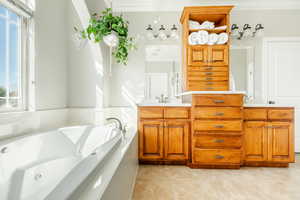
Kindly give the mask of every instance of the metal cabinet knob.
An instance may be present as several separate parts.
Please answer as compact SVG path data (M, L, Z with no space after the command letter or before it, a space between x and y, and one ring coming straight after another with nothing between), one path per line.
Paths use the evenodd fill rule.
M224 125L216 125L213 127L218 128L224 128Z
M217 139L216 138L215 143L224 143L224 140L222 139Z
M224 116L224 113L222 112L217 112L216 111L215 116Z
M214 100L214 103L224 103L224 100Z
M225 157L221 155L215 155L215 158L218 159L223 159Z

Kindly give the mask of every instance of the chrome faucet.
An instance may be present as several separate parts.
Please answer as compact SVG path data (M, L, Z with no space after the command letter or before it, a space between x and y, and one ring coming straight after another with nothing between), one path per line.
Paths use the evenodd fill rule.
M167 103L168 99L168 97L163 94L162 93L160 97L156 97L156 99L157 99L159 103Z
M121 120L120 120L117 118L111 117L113 118L109 118L105 119L108 121L110 120L114 120L116 123L117 121L118 127L122 132L123 130L123 128Z

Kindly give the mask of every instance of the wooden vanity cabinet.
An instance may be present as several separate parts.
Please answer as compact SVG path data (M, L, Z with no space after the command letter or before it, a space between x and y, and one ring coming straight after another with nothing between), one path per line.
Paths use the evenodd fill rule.
M264 166L281 166L286 167L290 163L295 161L294 148L294 112L293 108L252 108L244 108L244 114L245 120L244 124L245 146L245 165Z
M240 168L243 160L243 95L237 94L201 94L199 95L193 95L192 100L192 107L191 111L192 121L192 139L191 152L192 158L189 166L193 168Z
M139 107L139 161L142 163L150 163L154 164L157 163L161 164L164 163L168 163L185 164L189 158L189 154L190 122L190 109L187 107Z

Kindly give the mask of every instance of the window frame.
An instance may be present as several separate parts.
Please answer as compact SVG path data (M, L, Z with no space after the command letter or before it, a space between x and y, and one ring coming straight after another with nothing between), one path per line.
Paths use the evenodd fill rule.
M19 52L19 62L18 67L19 73L18 71L19 78L18 82L19 86L18 97L8 97L8 94L7 96L1 99L6 99L7 102L10 99L19 99L17 107L5 108L0 108L0 113L4 113L15 112L24 111L28 110L28 82L27 84L28 76L28 59L29 61L28 41L29 27L30 19L26 17L21 15L19 11L18 13L18 8L8 7L3 4L0 1L0 5L4 7L20 17L19 32L19 36L20 40L19 44L20 46L18 50ZM7 16L5 16L1 15L1 17L7 18ZM9 77L8 71L6 75L7 76ZM6 92L9 93L9 91ZM6 33L7 34L8 30Z

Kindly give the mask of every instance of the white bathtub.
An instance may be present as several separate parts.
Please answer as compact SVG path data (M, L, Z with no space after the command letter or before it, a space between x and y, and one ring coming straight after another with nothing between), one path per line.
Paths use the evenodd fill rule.
M101 161L120 144L122 140L122 136L119 130L112 125L105 126L89 126L69 127L49 132L36 134L7 141L0 142L0 200L18 200L67 199L89 175L97 166L101 165Z

